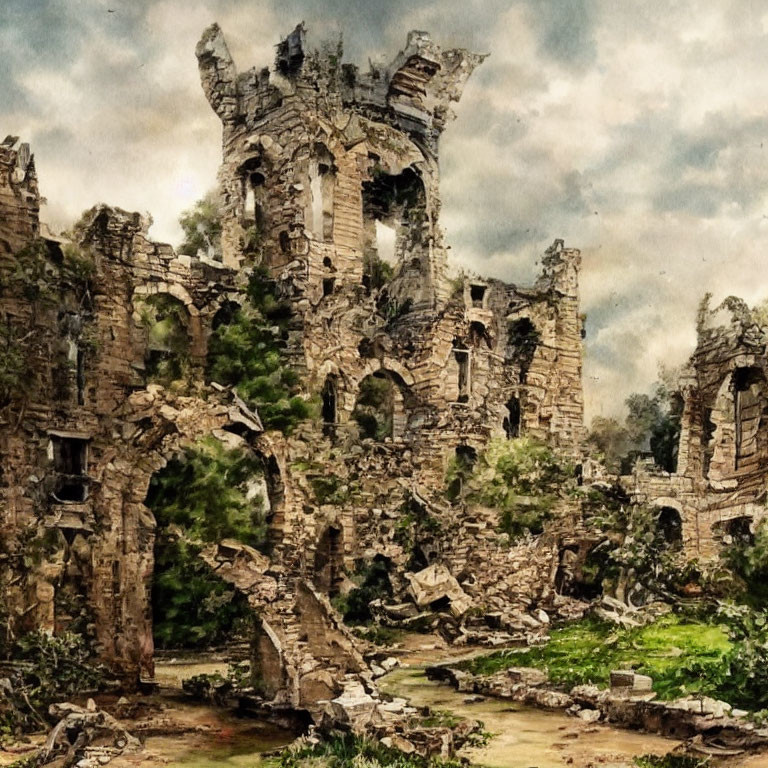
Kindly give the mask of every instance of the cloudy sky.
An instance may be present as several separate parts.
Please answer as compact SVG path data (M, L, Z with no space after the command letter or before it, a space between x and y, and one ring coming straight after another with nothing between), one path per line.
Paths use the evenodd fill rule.
M582 305L588 317L585 374L588 415L618 413L628 392L648 390L660 364L678 365L693 349L695 307L705 291L719 298L735 293L753 304L768 295L765 275L768 264L768 3L763 0L281 0L0 0L0 133L18 135L32 144L47 205L44 216L55 225L65 225L97 201L152 213L154 239L178 242L177 215L213 186L220 155L220 127L199 86L194 47L203 28L215 19L223 28L240 69L271 63L276 42L303 19L316 39L344 34L347 59L359 64L391 57L403 46L408 29L428 29L439 43L491 54L473 76L442 143L443 220L455 262L472 270L522 284L536 276L538 254L557 236L583 251Z

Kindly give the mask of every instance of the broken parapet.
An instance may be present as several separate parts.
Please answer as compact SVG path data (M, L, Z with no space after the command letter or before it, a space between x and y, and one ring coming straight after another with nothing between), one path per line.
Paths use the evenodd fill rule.
M214 23L203 34L196 48L204 91L214 110L226 124L244 118L251 124L262 120L267 113L304 89L320 93L337 108L343 103L346 109L375 119L420 138L436 150L436 142L450 116L449 103L459 100L468 78L485 57L462 49L442 50L426 32L413 31L408 34L406 46L389 65L372 66L368 74L360 75L354 65L342 63L342 44L317 51L308 51L303 23L277 45L274 77L267 68L238 74L221 29Z
M458 100L468 77L484 57L459 50L443 51L424 33L411 33L406 47L389 66L360 77L353 66L342 63L340 46L307 52L304 32L301 26L279 44L274 74L266 68L237 73L220 27L213 25L205 31L196 49L204 92L223 125L223 162L219 177L224 202L222 244L224 264L239 266L257 256L273 269L304 261L310 281L334 271L339 286L344 272L362 282L364 247L375 248L375 222L403 216L402 206L407 198L410 207L421 195L418 245L408 262L418 261L425 287L411 302L432 305L436 283L445 275L445 255L438 223L439 207L437 143L449 114L449 102ZM386 210L373 211L366 203L366 184L374 194L379 180L385 181ZM397 248L405 248L405 231L397 236Z
M34 160L29 144L19 142L18 137L7 136L0 146L0 258L21 249L39 234L39 217L40 198Z

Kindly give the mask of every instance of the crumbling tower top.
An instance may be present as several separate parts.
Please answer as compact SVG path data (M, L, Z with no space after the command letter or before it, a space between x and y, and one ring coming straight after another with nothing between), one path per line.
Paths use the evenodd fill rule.
M459 100L469 76L486 56L461 49L442 50L424 31L410 31L405 48L387 65L371 65L368 73L361 75L355 65L342 62L342 45L324 45L319 51L308 51L303 22L278 44L274 70L254 68L242 74L238 74L221 29L216 23L205 30L196 48L204 91L213 108L225 123L260 118L281 104L283 97L309 88L333 106L344 107L418 137L436 154L438 138L451 115L450 102Z

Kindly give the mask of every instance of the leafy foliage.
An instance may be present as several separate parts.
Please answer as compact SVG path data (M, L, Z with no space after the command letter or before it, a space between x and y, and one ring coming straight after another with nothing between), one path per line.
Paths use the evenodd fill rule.
M489 442L484 452L478 457L471 475L466 482L468 500L497 509L501 512L500 529L515 538L526 532L541 533L544 523L551 515L555 505L569 480L573 480L573 469L548 447L529 438L524 437L511 440L496 439Z
M277 760L276 765L280 768L304 768L308 765L323 766L330 768L384 768L459 768L462 764L459 759L444 760L437 758L426 758L414 753L406 754L398 749L387 747L379 742L372 741L353 733L334 732L326 739L319 743L306 743L286 749Z
M755 607L768 608L768 522L764 520L757 525L752 541L740 540L734 541L731 545L724 548L721 556L728 566L743 583L744 587L741 599Z
M178 249L178 253L197 258L201 252L211 258L220 253L222 227L221 223L218 197L215 192L209 192L206 196L196 202L192 208L182 213L179 222L184 233L184 240Z
M366 439L382 440L392 435L393 424L394 392L395 384L386 376L369 375L361 381L355 407L352 413L352 418L358 423L361 438Z
M660 510L643 505L632 504L618 495L611 497L598 489L590 489L588 525L595 531L600 533L604 538L588 555L588 565L596 570L606 592L619 591L629 596L634 593L636 601L644 599L643 592L654 594L663 593L674 590L681 580L681 556L675 543L667 540L664 528L659 523ZM602 495L606 503L596 508L594 495Z
M104 672L101 667L92 663L89 649L81 636L71 633L55 636L41 631L21 636L10 653L18 663L18 670L10 677L11 693L6 689L0 703L0 744L4 739L16 738L24 732L40 726L47 727L45 715L51 703L68 699L87 691L95 690L102 685Z
M312 405L299 395L298 376L287 364L284 353L290 317L289 305L278 298L274 285L265 269L257 269L252 274L248 288L248 304L236 312L230 322L220 325L210 337L207 365L207 379L225 385L234 386L241 397L257 408L265 428L280 430L288 435L299 422L311 416L313 412Z
M263 499L255 491L253 480L263 474L263 467L257 458L240 450L228 450L217 440L209 438L186 450L181 458L172 461L152 478L146 502L156 516L159 531L155 546L155 574L153 602L156 641L160 647L198 647L223 641L230 635L233 624L243 624L249 615L246 602L230 587L212 574L210 570L198 557L201 544L233 538L251 546L263 548L266 544L267 532Z

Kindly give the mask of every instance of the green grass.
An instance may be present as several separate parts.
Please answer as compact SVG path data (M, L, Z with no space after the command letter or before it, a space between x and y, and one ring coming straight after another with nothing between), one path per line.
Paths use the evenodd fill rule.
M416 754L408 754L353 734L335 732L324 741L318 744L301 746L287 749L271 764L271 768L307 768L308 766L334 768L459 768L463 765L459 759L424 758Z
M474 674L487 675L512 667L523 666L547 669L551 682L568 689L577 684L592 683L602 687L608 685L611 669L631 669L654 678L653 688L661 699L668 700L696 692L715 696L732 646L726 626L697 621L674 615L667 615L644 627L626 629L592 618L552 631L550 642L543 646L517 651L502 651L466 661L460 666Z

